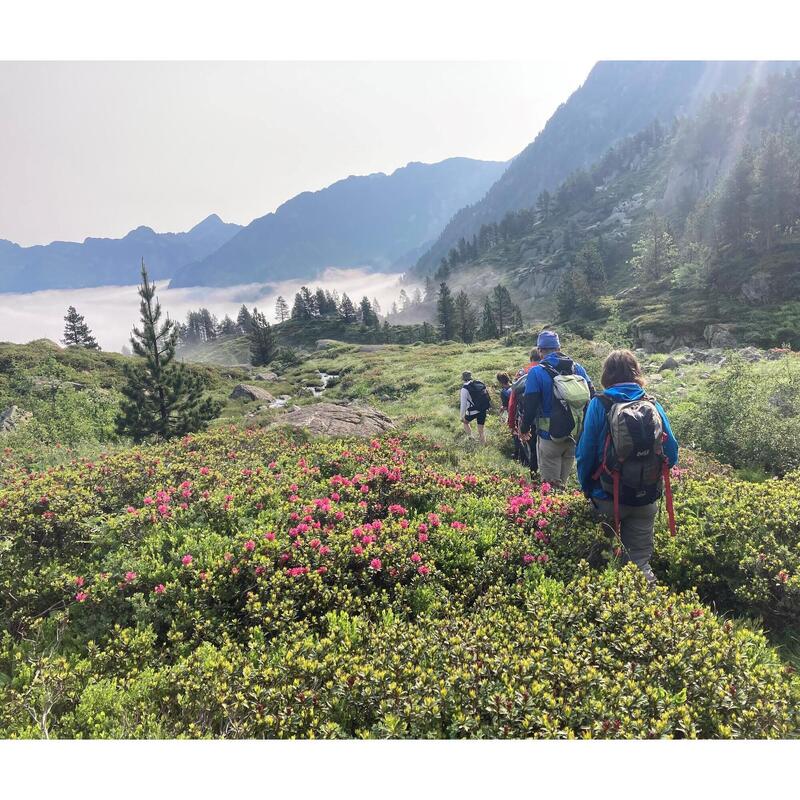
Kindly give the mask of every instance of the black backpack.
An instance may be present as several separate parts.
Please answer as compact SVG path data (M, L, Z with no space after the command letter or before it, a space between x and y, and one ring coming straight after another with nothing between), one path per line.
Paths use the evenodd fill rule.
M485 384L478 380L473 380L466 384L466 388L470 396L472 403L474 409L479 412L487 411L491 406L491 398Z
M671 533L675 533L674 515L667 459L664 453L663 444L666 437L661 417L652 397L645 395L634 401L614 401L609 396L601 394L597 396L606 411L606 435L601 463L593 476L595 480L599 479L602 488L613 496L615 527L619 531L619 505L641 506L657 501L666 487Z

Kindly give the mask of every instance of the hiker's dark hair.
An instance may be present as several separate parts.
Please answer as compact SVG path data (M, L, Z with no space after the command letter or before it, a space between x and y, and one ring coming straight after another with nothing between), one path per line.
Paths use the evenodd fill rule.
M530 362L537 362L537 363L541 360L540 355L539 348L535 346L531 351L529 357Z
M511 384L511 380L507 372L498 372L496 375L496 379L500 384L507 385Z
M601 380L603 387L607 388L620 383L635 383L642 387L645 387L645 380L639 364L634 353L627 349L613 350L606 359L603 365Z

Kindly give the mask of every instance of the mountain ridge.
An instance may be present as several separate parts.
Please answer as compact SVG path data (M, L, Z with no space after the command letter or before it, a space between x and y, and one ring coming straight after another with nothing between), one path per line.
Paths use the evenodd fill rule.
M483 161L464 157L453 157L431 164L413 161L388 173L380 172L343 178L319 190L302 192L286 201L274 211L252 221L215 252L194 263L188 264L176 273L170 285L176 287L197 285L218 286L267 281L292 277L312 278L328 267L362 267L381 269L411 267L412 255L435 237L451 214L466 201L481 196L505 167L506 162Z
M419 274L431 273L461 237L469 238L479 230L481 224L496 222L507 212L533 206L541 190L552 191L576 169L590 166L618 141L643 129L656 118L667 124L677 115L692 112L711 93L734 89L750 74L784 68L797 62L601 61L596 64L585 81L554 113L533 141L511 160L508 167L482 200L459 210L447 224L435 243L417 262L413 271Z
M238 232L243 227L235 223L226 223L216 214L210 214L187 231L158 233L151 227L142 224L120 237L87 237L81 242L55 240L45 245L22 246L8 240L0 239L0 292L27 292L51 289L69 289L88 288L103 285L128 285L138 280L138 267L143 257L153 280L169 278L179 265L213 251Z

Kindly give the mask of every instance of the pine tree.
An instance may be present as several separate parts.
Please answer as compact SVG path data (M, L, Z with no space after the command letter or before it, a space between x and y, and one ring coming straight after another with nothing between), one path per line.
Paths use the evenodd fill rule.
M492 305L488 297L484 304L481 326L479 330L479 338L483 340L491 339L495 339L499 337L499 330L496 322Z
M232 320L228 314L226 314L223 319L219 326L219 333L225 335L229 335L237 333L237 327L236 323Z
M277 297L275 307L275 317L280 324L284 322L290 317L290 310L286 300L281 296Z
M199 374L191 372L182 364L174 361L178 330L174 322L168 318L161 323L161 308L155 296L155 286L149 280L143 260L141 271L142 282L138 291L141 298L140 307L142 329L135 327L130 341L137 360L125 365L126 382L122 389L121 412L117 419L117 429L120 434L130 436L136 443L149 438L167 439L201 429L220 412L222 404L208 397L203 397L204 383Z
M358 315L355 307L352 301L346 293L343 293L339 309L340 316L344 322L348 324L356 321Z
M653 214L648 229L633 246L634 256L630 259L630 264L635 274L645 283L653 283L671 275L678 264L679 256L677 247L663 220Z
M441 282L437 302L437 320L440 336L444 340L451 340L455 338L456 332L456 322L455 305L451 291L445 282Z
M510 294L507 288L500 283L493 290L490 301L495 322L498 331L498 335L503 335L505 329L511 325L512 319L513 305Z
M250 313L246 306L243 304L240 309L237 316L237 323L243 334L249 334L252 327L252 318Z
M249 335L250 353L250 361L253 366L267 366L275 357L277 349L273 330L263 314L254 307L252 318L252 330Z
M466 291L460 290L455 299L455 307L456 329L458 337L465 343L470 343L474 340L477 324L477 318Z
M64 337L61 342L66 346L77 346L89 349L100 350L99 346L92 333L85 321L84 317L77 312L74 306L69 306L67 313L64 318L65 322Z
M363 325L367 327L376 327L380 324L378 318L368 297L364 296L360 302L359 311L360 320Z

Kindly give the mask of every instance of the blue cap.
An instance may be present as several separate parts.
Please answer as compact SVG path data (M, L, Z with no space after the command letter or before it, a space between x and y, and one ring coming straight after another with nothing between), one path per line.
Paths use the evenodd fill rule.
M560 349L560 342L558 334L552 331L545 330L539 333L537 340L537 347L548 349Z

